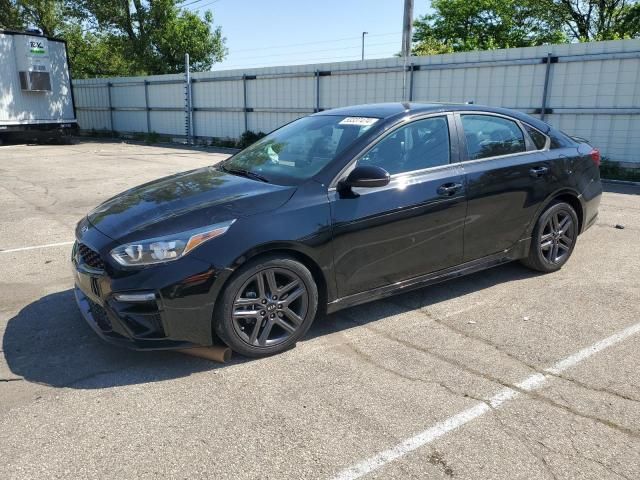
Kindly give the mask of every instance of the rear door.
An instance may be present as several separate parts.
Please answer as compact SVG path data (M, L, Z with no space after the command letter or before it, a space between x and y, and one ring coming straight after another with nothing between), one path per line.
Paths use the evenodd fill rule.
M563 174L561 165L548 154L548 139L540 131L536 144L527 131L533 128L512 117L490 113L474 111L456 114L456 120L461 136L461 152L467 192L468 210L464 233L464 261L469 261L504 251L514 246L523 237L539 206L558 186L559 181Z
M391 182L387 186L376 188L353 188L354 195L344 195L332 189L329 193L334 235L334 252L336 279L339 295L343 297L376 288L452 266L461 262L463 250L463 229L466 207L462 170L457 162L458 156L453 116L439 115L413 121L391 132L370 148L358 159L357 163L381 166L391 174Z

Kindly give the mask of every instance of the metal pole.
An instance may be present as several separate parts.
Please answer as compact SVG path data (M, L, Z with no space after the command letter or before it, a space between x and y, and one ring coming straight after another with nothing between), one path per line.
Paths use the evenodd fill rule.
M402 38L402 48L401 52L403 57L408 57L411 53L411 36L413 16L413 0L405 0L404 3L403 29Z
M547 103L548 87L550 75L552 53L550 51L547 55L546 60L545 77L543 90L542 101L542 105L540 119L544 121L546 111Z
M243 82L243 100L244 122L244 131L247 132L248 130L248 121L247 100L247 81L246 74L243 74L242 78Z
M145 80L144 83L145 103L146 117L146 121L147 133L150 133L150 114L149 103L148 84L149 84L147 80Z
M413 94L414 74L414 63L411 63L409 67L410 71L409 76L409 101L413 101Z
M319 70L316 70L315 73L316 80L315 84L316 96L316 100L315 111L318 112L320 111L320 79Z
M115 132L114 128L113 115L112 99L111 90L112 82L107 82L108 104L109 109L110 129L113 135Z
M369 33L367 32L362 32L362 54L361 58L363 62L364 60L365 42L365 35Z
M402 97L404 101L406 98L406 75L408 58L411 54L411 45L413 14L413 0L405 0L404 3L403 29L402 38L402 46L403 68L403 88Z
M185 55L185 132L187 139L187 144L192 144L192 134L193 130L192 125L193 121L192 98L190 68L189 55L187 52Z

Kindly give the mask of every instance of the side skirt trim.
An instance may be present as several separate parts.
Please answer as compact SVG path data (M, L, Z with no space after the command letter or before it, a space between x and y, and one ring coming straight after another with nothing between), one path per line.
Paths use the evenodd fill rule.
M511 249L479 259L464 263L457 266L387 285L363 292L336 299L327 305L327 313L332 313L339 310L397 294L402 293L468 275L483 270L504 264L527 256L531 238L521 239L521 240Z

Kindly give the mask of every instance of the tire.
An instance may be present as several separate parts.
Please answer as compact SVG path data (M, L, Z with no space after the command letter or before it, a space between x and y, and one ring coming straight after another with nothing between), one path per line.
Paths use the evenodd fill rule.
M291 258L279 256L265 256L251 261L236 272L222 292L214 312L214 331L233 351L248 357L260 357L272 355L282 352L294 346L299 339L303 337L313 322L318 308L318 288L309 270L301 263Z
M577 215L572 206L567 203L559 201L552 204L540 215L533 232L528 256L520 261L528 268L545 273L550 273L561 269L571 256L577 240L579 225Z

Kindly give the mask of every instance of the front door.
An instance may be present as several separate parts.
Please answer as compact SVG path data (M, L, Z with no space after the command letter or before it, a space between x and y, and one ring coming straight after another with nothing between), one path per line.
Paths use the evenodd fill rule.
M359 158L358 163L381 166L391 174L391 181L388 186L375 188L354 188L352 196L329 191L333 226L336 281L339 295L344 297L443 269L461 263L463 254L463 230L466 208L463 174L457 162L457 149L451 149L454 125L452 116L441 115L416 120L389 133Z

